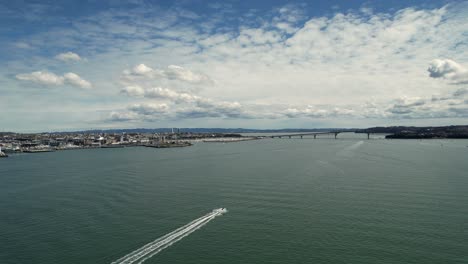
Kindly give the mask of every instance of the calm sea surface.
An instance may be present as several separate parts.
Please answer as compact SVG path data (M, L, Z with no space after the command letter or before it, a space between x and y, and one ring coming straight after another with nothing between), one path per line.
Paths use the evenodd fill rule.
M217 263L468 263L468 140L403 140L365 139L365 135L340 135L341 139L269 139L236 143L199 143L189 148L159 149L138 147L119 149L74 150L49 153L13 155L6 159L0 159L0 263L39 264L109 263L219 207L226 207L229 212L216 218L198 230L149 259L144 263Z

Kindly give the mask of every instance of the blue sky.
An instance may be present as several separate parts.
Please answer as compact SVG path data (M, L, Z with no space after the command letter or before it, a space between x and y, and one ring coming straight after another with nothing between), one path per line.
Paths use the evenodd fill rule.
M364 127L382 125L433 125L466 124L468 120L468 3L463 1L139 1L13 1L0 3L0 55L3 65L0 70L0 131L41 131L104 128L161 127L246 127L250 128L315 127Z

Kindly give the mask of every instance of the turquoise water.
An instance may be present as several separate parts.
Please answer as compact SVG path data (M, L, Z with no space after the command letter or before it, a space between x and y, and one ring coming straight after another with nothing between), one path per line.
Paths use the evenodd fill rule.
M199 143L191 147L168 149L139 148L78 150L49 153L13 155L0 161L0 264L16 263L109 263L219 207L226 207L229 212L214 219L193 233L149 259L145 263L451 263L468 263L468 140L404 140L364 139L366 135L340 135L341 139L270 139L226 144L216 143Z

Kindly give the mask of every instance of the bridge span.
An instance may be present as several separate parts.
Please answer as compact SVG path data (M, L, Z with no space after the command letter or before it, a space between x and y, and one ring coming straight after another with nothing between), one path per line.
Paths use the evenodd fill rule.
M351 132L357 132L355 131L351 131L347 130L345 131L336 131L316 132L297 133L291 134L285 134L266 136L269 138L287 138L300 137L301 139L305 136L313 136L315 140L316 139L318 135L334 135L334 138L337 139L338 135L338 134L342 133ZM367 134L367 138L370 139L370 133L368 132L363 133L366 134Z

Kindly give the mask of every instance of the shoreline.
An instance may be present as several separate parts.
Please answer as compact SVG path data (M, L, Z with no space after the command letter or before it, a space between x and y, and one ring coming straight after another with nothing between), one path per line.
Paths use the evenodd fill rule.
M6 158L12 155L24 153L27 154L32 154L52 152L61 151L95 149L111 149L133 147L165 148L172 148L189 147L194 145L197 143L218 143L223 144L266 139L270 139L270 137L255 136L257 137L245 137L223 138L203 138L188 140L177 142L175 141L162 143L162 142L147 144L137 143L139 144L109 144L98 146L84 146L62 147L55 147L31 149L26 149L18 151L6 151L2 149L3 152L0 154L0 158ZM468 138L442 137L387 137L381 138L376 138L372 139L389 140L419 140L417 141L425 140L429 141L436 140L468 140Z

